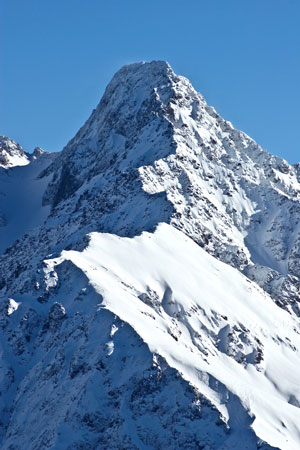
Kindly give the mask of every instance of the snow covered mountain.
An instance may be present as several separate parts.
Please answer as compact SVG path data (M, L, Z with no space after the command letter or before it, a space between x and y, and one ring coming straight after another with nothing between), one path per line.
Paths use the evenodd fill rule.
M59 154L47 154L37 149L34 155L28 155L13 141L1 137L0 210L1 383L1 449L47 449L225 449L272 449L295 450L300 448L300 329L299 325L300 251L300 165L293 166L261 149L253 140L220 117L184 77L177 76L165 61L127 65L114 76L97 108L76 135Z
M47 184L47 179L37 179L37 174L52 162L56 155L44 152L40 148L36 148L31 155L25 153L18 144L9 139L5 138L1 141L9 144L6 148L10 155L14 155L5 166L0 167L0 253L31 229L42 223L49 213L50 208L41 206L43 192ZM15 149L19 152L18 154Z
M14 141L4 136L0 136L0 168L8 168L16 166L23 166L29 164L30 160L29 159L29 155L25 153L25 151Z

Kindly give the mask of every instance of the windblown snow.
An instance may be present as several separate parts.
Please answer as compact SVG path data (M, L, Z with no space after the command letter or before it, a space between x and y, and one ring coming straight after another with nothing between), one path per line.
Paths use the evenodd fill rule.
M84 125L61 152L50 155L37 148L31 156L12 140L0 137L0 321L1 331L0 408L1 412L0 445L3 450L35 449L77 450L82 449L193 449L218 450L269 449L296 450L300 449L300 329L299 324L300 256L300 164L292 166L265 151L249 137L218 115L184 77L177 76L166 62L155 61L125 66L114 76L98 106Z
M300 396L300 383L298 373L300 361L300 333L298 321L273 303L271 298L236 270L212 257L181 232L166 224L161 224L154 234L145 233L132 239L106 234L93 233L88 248L82 252L66 251L56 260L48 261L54 267L64 261L70 261L83 271L103 300L99 308L105 307L133 328L154 353L160 355L188 381L199 389L218 409L226 421L234 423L239 421L237 414L226 405L228 395L222 385L239 398L253 420L252 427L258 436L271 445L286 449L296 449L299 444L300 409L291 400ZM244 432L241 427L241 440Z

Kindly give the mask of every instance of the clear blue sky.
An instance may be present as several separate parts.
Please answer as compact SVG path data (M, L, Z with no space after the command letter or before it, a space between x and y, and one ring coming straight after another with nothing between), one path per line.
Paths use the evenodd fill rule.
M82 125L98 102L107 84L113 75L123 64L144 60L163 59L169 61L176 73L187 76L208 101L222 116L247 133L270 152L283 157L292 163L300 160L300 112L300 0L99 0L0 0L0 133L16 139L28 152L37 145L51 151L59 151Z

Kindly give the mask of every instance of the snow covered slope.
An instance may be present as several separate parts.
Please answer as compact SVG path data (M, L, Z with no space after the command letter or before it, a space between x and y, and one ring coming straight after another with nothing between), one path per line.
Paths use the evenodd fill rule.
M0 168L8 168L16 166L22 166L26 165L30 163L29 157L19 145L14 141L4 136L0 136Z
M154 61L125 66L114 76L98 106L77 134L58 155L52 158L37 151L25 167L2 168L0 179L2 224L0 265L2 395L0 399L2 424L1 449L21 449L25 439L29 448L82 449L116 448L133 449L185 448L190 449L300 449L299 416L300 399L299 364L300 165L293 166L261 149L253 140L218 115L184 77L177 76L166 62Z
M133 328L154 353L160 355L187 380L215 405L240 439L248 439L240 413L231 403L230 392L241 400L243 406L253 420L251 426L259 437L272 445L287 449L299 448L300 409L300 381L298 375L300 360L300 333L298 321L273 303L271 298L236 270L210 256L181 232L163 223L154 234L145 233L133 239L119 237L114 235L93 233L88 248L82 252L64 251L61 257L55 260L46 261L53 277L56 266L64 261L70 261L83 271L96 290L103 298L100 308L105 307ZM241 448L236 435L227 440L226 448ZM107 344L109 357L114 350L113 335Z
M29 231L42 223L49 213L50 207L42 207L42 199L47 183L47 178L41 179L37 178L42 169L49 165L56 155L47 153L41 153L36 150L32 155L26 156L26 162L25 167L19 167L25 160L15 159L16 167L7 165L5 169L0 167L0 254L7 248ZM18 144L14 143L14 148L18 148Z

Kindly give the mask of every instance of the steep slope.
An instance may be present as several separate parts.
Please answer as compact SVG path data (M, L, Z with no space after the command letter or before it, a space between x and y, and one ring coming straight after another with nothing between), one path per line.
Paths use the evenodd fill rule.
M11 393L11 388L18 384L13 413L9 419L3 448L22 448L21 441L26 438L32 448L126 448L130 449L177 448L247 449L270 448L257 438L251 427L261 438L277 445L289 443L284 448L297 448L297 416L290 402L299 383L290 370L282 380L282 364L295 369L299 357L290 340L300 345L299 337L293 329L298 323L234 269L215 260L182 233L165 224L153 234L146 233L134 239L94 233L89 248L83 252L65 251L60 258L45 261L48 287L51 294L50 306L38 305L33 312L31 297L21 296L16 303L10 303L10 313L5 322L4 334L12 337L9 345L15 358L7 368L5 400ZM273 352L277 352L276 360L272 361Z
M167 221L182 230L214 256L245 272L271 294L275 300L298 314L299 270L299 168L290 166L286 162L267 153L245 134L236 130L210 107L185 78L176 76L166 62L128 65L117 73L108 87L100 103L87 122L51 166L40 175L53 177L44 195L44 205L52 205L52 218L43 231L43 240L51 243L52 251L61 250L68 245L76 245L86 233L97 230L110 232L125 236L133 236L144 230L153 230L158 222ZM37 252L40 253L41 239L37 239ZM22 253L22 248L13 250Z
M40 149L36 149L32 155L28 155L22 150L18 158L15 155L5 167L0 168L0 254L7 248L29 231L42 223L49 213L50 207L42 207L42 198L48 182L47 178L42 179L38 179L39 173L53 161L55 155L44 152ZM6 137L1 140L10 143L10 149L20 149L19 145ZM11 166L14 161L15 166Z
M6 223L6 234L2 235L0 294L2 301L2 396L3 448L22 448L21 440L29 437L29 448L183 448L248 449L277 447L286 450L300 448L298 431L300 394L297 372L299 353L299 247L300 169L263 151L254 141L219 116L185 78L175 75L168 63L155 61L125 66L115 75L98 106L78 133L55 158L32 158L29 166L4 170L14 187L7 189L19 213ZM13 226L20 221L32 185L40 192L30 203L29 215L33 219L24 222L24 235Z
M275 305L269 297L235 270L210 256L182 233L167 225L161 225L153 235L146 233L135 239L121 238L107 234L93 233L89 247L83 252L65 251L59 259L47 261L53 278L57 265L69 260L82 270L103 299L101 305L132 326L147 344L152 352L162 355L170 366L175 368L216 406L231 426L232 434L225 448L241 448L239 439L243 439L246 447L253 448L255 441L246 433L245 426L249 426L251 418L240 416L241 412L232 395L239 398L253 420L252 427L259 437L271 444L283 448L297 448L299 441L298 427L300 416L297 399L300 385L297 373L300 360L299 322ZM107 344L110 355L114 350L113 336Z
M5 168L5 169L16 166L23 166L29 164L30 161L29 156L16 142L11 139L4 136L0 136L0 168Z

